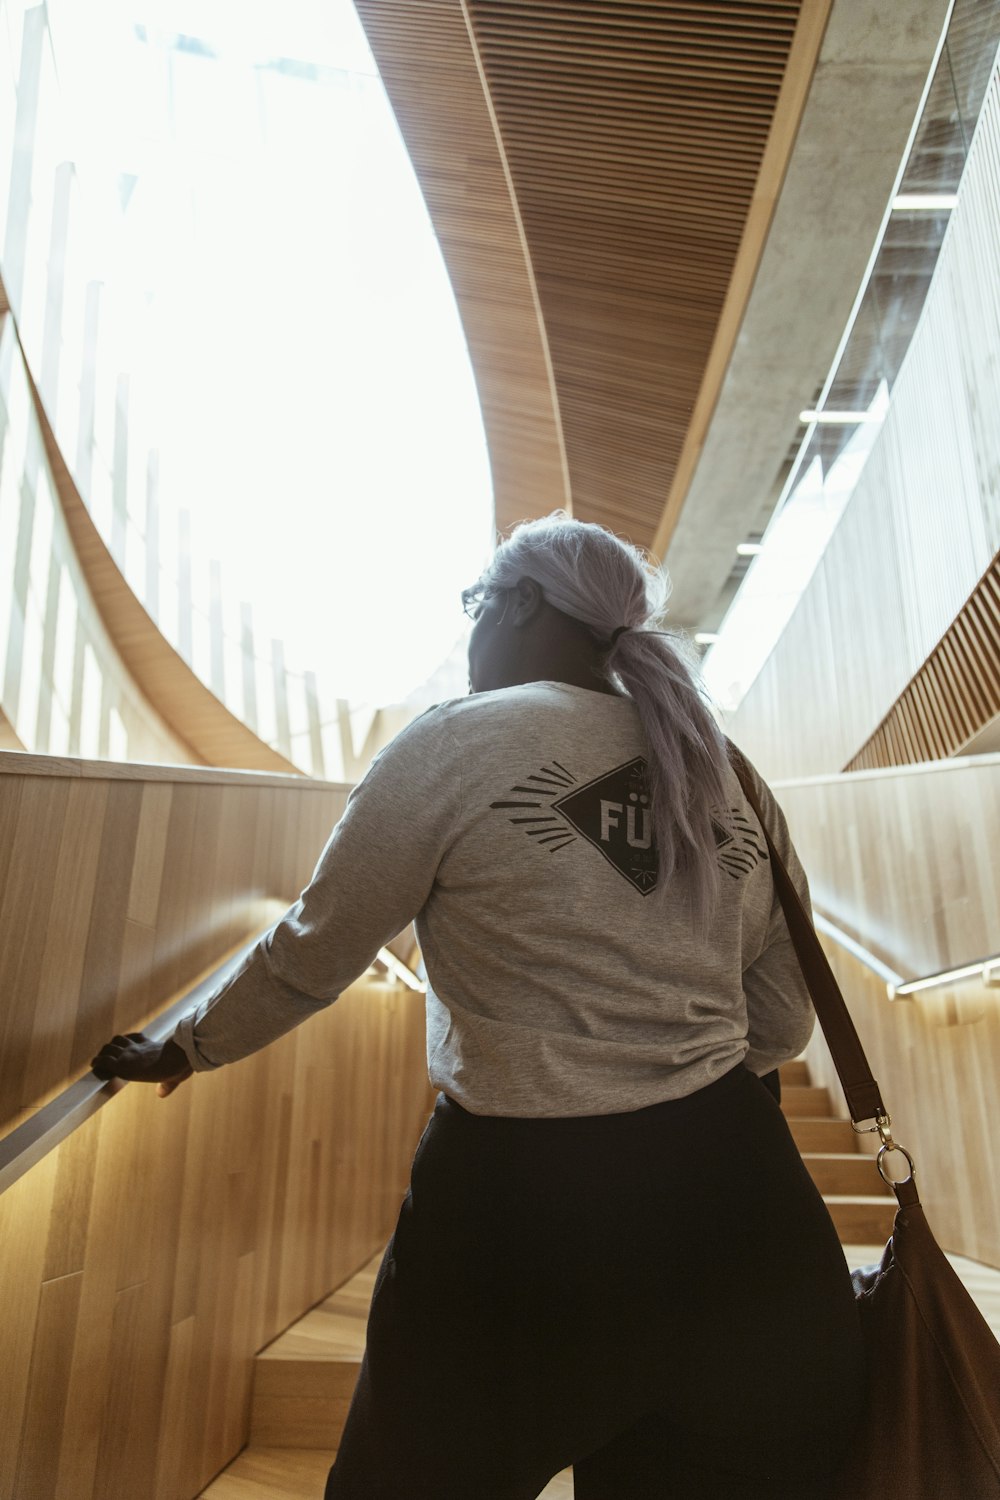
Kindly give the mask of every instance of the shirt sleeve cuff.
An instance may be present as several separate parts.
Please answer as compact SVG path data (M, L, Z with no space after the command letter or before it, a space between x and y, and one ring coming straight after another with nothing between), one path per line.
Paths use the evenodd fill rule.
M211 1062L199 1051L194 1034L197 1022L200 1017L200 1011L196 1009L183 1018L176 1027L171 1039L181 1047L194 1071L212 1071L222 1065Z

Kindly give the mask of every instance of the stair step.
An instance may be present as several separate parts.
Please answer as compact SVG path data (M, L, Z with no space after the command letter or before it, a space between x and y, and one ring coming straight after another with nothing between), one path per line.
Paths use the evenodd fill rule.
M852 1196L890 1196L890 1189L882 1181L871 1157L859 1151L851 1153L804 1153L803 1160L821 1194L836 1194Z
M304 1495L320 1495L335 1456L335 1450L274 1448L255 1445L243 1450L232 1463L201 1492L200 1500L287 1500L301 1500Z
M779 1072L782 1087L789 1086L808 1086L811 1081L808 1064L802 1058L794 1061L781 1065Z
M791 1133L797 1147L802 1154L813 1153L849 1153L856 1150L856 1137L849 1121L833 1117L814 1119L792 1117L788 1120Z
M895 1198L890 1197L861 1197L842 1195L824 1195L824 1200L842 1243L851 1244L886 1243L892 1232L896 1206Z
M820 1087L797 1085L786 1085L782 1080L782 1093L781 1106L787 1117L824 1117L832 1115L829 1091L826 1087Z
M258 1360L255 1369L251 1416L250 1439L253 1444L268 1447L322 1448L338 1442L342 1433L360 1369L361 1357L336 1359L325 1357L299 1360Z
M287 1500L299 1500L308 1495L320 1495L336 1451L254 1445L244 1450L226 1469L201 1492L200 1500ZM537 1500L574 1500L572 1469L566 1469L555 1476L541 1493Z
M337 1447L364 1354L367 1318L382 1257L381 1252L351 1278L262 1351L256 1358L250 1429L250 1443L268 1448L287 1447L304 1448Z

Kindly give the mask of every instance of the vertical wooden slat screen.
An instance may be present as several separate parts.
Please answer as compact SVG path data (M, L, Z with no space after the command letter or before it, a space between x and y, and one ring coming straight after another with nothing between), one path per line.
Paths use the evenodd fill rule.
M3 315L0 342L4 376L0 389L0 439L7 453L0 483L0 703L20 744L32 750L40 743L53 754L79 753L85 728L91 733L84 752L95 757L107 732L101 716L114 710L124 728L130 754L137 759L198 763L198 754L160 715L136 687L112 641L86 581L44 449L44 439L31 407L30 386L19 357L10 315Z
M1000 716L1000 557L999 553L954 621L868 741L843 769L853 771L946 757L958 753L984 729Z
M108 610L107 633L134 676L123 692L92 639L80 641L78 675L61 717L43 692L37 719L33 697L37 661L22 662L23 578L0 580L0 637L18 651L18 673L7 673L7 717L17 720L22 671L28 676L32 727L16 722L23 743L37 753L79 753L294 770L324 776L334 733L318 761L312 734L292 734L296 766L241 723L244 681L258 664L241 660L244 639L239 601L226 584L224 564L204 558L178 513L175 495L160 492L156 435L162 425L157 400L115 333L127 321L136 335L135 310L119 279L87 281L91 180L76 167L80 144L73 132L75 105L62 97L58 22L41 4L4 9L4 25L11 35L1 62L8 107L0 117L0 272L10 283L0 290L0 306L17 320L25 364L36 386L52 446L51 470L70 486L94 532L82 547L82 561L102 574L92 592L115 591L116 571L137 594ZM290 663L278 694L294 721L307 720L311 708L305 671ZM273 725L273 661L267 661L259 680L259 722ZM318 678L322 723L328 725L336 718L335 700L322 672ZM33 503L36 474L26 468L27 510ZM84 688L96 679L100 688L91 713ZM353 80L373 93L379 86L365 71ZM37 610L28 614L27 646L33 647ZM13 567L12 553L0 548L0 573ZM157 748L150 725L158 716L165 721ZM167 698L180 698L181 715L173 717ZM120 230L113 217L104 223L113 240ZM29 465L39 460L40 445L28 447ZM156 702L148 713L137 707L144 697ZM216 589L211 567L222 570L222 586ZM182 87L173 99L183 119ZM11 591L18 607L5 609ZM331 775L347 770L330 762Z

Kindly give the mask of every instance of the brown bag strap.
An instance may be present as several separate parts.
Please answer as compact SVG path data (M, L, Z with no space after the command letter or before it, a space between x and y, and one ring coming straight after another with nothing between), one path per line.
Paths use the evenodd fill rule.
M745 794L763 829L769 852L773 877L796 953L845 1095L852 1119L855 1123L886 1115L878 1084L873 1076L860 1040L838 985L811 921L780 855L775 847L761 809L749 766L737 746L727 740L730 760Z

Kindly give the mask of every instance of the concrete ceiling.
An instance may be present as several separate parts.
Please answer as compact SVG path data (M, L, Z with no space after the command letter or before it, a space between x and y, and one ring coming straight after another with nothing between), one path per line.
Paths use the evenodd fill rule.
M711 629L721 620L741 575L735 546L764 532L803 432L798 413L812 404L829 371L873 249L947 13L947 0L888 6L877 0L835 0L791 157L753 287L705 438L688 484L680 517L662 554L674 583L670 615L673 625Z

